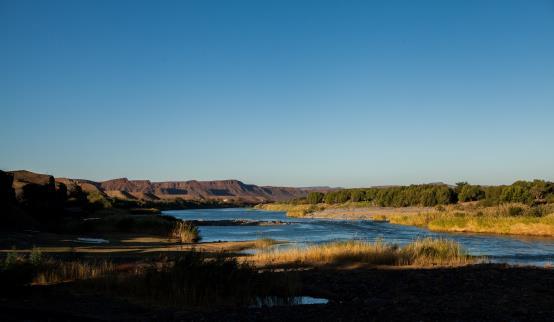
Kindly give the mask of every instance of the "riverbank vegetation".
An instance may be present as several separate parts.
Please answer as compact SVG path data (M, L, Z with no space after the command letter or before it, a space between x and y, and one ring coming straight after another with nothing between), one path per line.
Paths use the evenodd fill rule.
M510 185L494 186L486 186L472 185L462 182L453 187L442 184L435 184L359 189L346 189L324 193L320 192L310 192L306 198L293 200L288 203L260 205L260 209L286 212L291 217L309 217L385 220L397 224L420 226L437 231L468 232L546 236L554 236L554 183L541 180L518 181Z
M279 244L279 241L270 238L264 237L263 237L254 241L255 248L260 249L265 249L277 244Z
M45 316L74 320L90 319L107 320L228 320L232 321L268 319L281 320L284 316L296 320L321 314L338 321L345 313L374 308L363 317L374 316L381 311L391 312L400 306L405 309L400 314L405 317L406 312L414 312L423 303L435 303L439 313L449 306L462 317L467 317L468 309L486 307L495 308L499 297L511 299L510 308L525 305L547 313L536 315L538 321L550 316L552 298L548 289L553 277L551 268L519 267L495 264L471 265L480 262L481 258L472 257L455 242L442 239L422 239L401 247L379 241L372 243L358 240L310 246L304 250L262 250L252 255L244 252L233 243L210 243L170 247L175 242L168 242L165 248L159 240L145 241L145 249L124 241L120 246L112 244L85 245L65 252L51 252L52 242L32 241L41 247L24 248L29 239L21 237L18 249L0 253L0 294L2 310L18 319L35 320ZM275 303L289 305L304 296L328 299L329 304L260 308L256 306ZM241 243L249 248L259 247L257 242ZM398 315L384 314L383 320L394 320ZM437 295L442 294L443 302L436 304ZM521 289L525 290L525 297L521 298ZM13 237L2 236L13 242ZM511 311L504 316L514 316ZM357 319L351 316L345 320Z
M389 207L403 207L412 206L431 207L439 205L447 205L462 202L476 201L485 206L496 205L506 203L521 203L529 205L537 204L554 203L554 183L542 180L518 181L510 185L490 186L471 185L466 182L457 183L455 187L444 184L430 184L403 186L345 189L325 193L319 192L310 192L306 198L292 200L288 203L292 205L307 204L315 205L323 203L328 205L337 204L343 204L348 202L357 203L362 202L372 206Z
M43 254L37 247L27 254L14 251L7 254L0 265L0 281L4 287L3 292L18 292L33 285L54 285L62 283L69 285L77 292L98 292L104 295L130 299L150 304L176 306L248 305L266 297L290 297L298 294L301 284L295 269L277 273L274 268L280 264L292 264L296 269L305 265L320 266L325 265L362 264L386 266L455 266L476 263L478 259L470 256L459 244L451 240L425 238L401 247L379 241L375 242L353 241L336 242L277 251L273 250L263 250L253 255L241 255L215 252L184 251L153 258L139 258L131 259L102 257L53 257Z
M554 204L543 205L532 207L522 204L507 204L490 207L485 207L469 204L471 205L461 205L442 207L431 212L423 212L416 214L407 215L399 214L376 216L376 219L383 219L395 224L410 225L424 227L434 231L457 232L492 233L501 234L512 234L542 236L554 236Z
M460 265L473 263L477 260L472 257L457 243L451 240L425 238L413 242L403 247L392 244L385 243L381 241L371 242L355 240L335 242L275 251L271 250L258 253L254 255L254 262L269 265L289 264L302 265L333 265L357 263L375 265L405 266L406 265L420 266L443 265Z
M2 293L16 293L32 285L53 285L63 283L70 283L73 290L79 292L94 292L112 297L124 298L139 302L164 306L193 306L248 305L269 296L291 297L299 288L299 281L294 272L276 274L270 270L259 272L253 265L222 253L211 254L192 251L186 251L171 257L164 257L152 262L137 262L117 264L107 260L63 260L43 257L39 260L33 260L31 255L27 257L13 253L6 257L0 271L0 280L3 286Z
M200 236L199 231L197 227L187 222L178 221L175 224L171 232L171 237L176 238L179 242L184 243L192 243L200 241Z

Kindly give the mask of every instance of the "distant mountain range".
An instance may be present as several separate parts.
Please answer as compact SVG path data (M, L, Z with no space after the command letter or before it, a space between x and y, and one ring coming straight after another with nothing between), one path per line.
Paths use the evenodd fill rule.
M327 187L301 188L289 187L259 186L252 184L246 184L238 180L195 181L197 180L180 181L152 182L148 180L130 180L126 178L122 178L103 181L94 181L82 179L57 178L47 175L39 174L24 170L10 171L14 178L14 187L16 191L27 183L35 183L44 184L48 182L54 182L58 185L63 184L70 191L79 188L86 193L95 192L107 196L124 200L144 200L148 201L163 200L172 200L178 198L185 200L203 200L236 201L252 203L275 201L283 201L306 196L308 192L316 190L325 191L331 189Z

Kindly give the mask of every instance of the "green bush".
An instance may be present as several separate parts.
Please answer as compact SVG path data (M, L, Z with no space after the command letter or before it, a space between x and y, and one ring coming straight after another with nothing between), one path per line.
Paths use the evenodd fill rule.
M480 186L466 184L461 188L458 194L458 200L464 202L473 201L477 201L482 199L485 197L485 193L481 188Z
M322 202L324 197L324 194L320 192L309 192L307 196L307 202L311 204L317 204Z

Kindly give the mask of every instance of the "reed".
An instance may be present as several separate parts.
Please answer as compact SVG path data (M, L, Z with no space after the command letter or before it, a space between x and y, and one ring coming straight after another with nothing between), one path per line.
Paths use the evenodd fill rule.
M425 212L417 214L407 215L396 214L384 216L385 219L394 224L409 225L424 227L434 231L509 234L541 236L554 236L554 207L550 205L535 207L531 207L520 204L509 204L493 207L480 207L477 205L466 205L448 206L443 211Z
M235 257L229 257L225 254L206 254L193 251L180 254L178 258L163 265L151 266L139 271L125 274L118 273L106 276L89 285L100 291L144 302L165 306L207 306L212 307L226 305L234 306L254 304L257 298L271 296L290 296L299 290L299 280L294 272L283 272L277 273L269 271L261 272L248 263L240 262Z
M170 233L170 237L177 239L180 243L191 243L198 242L201 238L197 227L187 222L177 221L174 226Z
M413 242L403 247L378 241L374 242L360 241L355 240L327 243L309 246L304 248L294 248L283 250L261 252L253 255L252 259L255 263L263 265L297 264L302 265L314 265L337 264L360 263L376 265L391 265L395 266L408 265L424 266L433 265L455 265L468 264L474 262L475 258L469 256L465 250L456 242L445 239L424 238Z
M106 274L114 272L116 270L116 266L109 261L105 260L89 262L75 261L64 261L49 259L37 266L35 278L33 279L32 284L39 285L44 285L60 283L81 280L85 280L98 278Z
M279 242L273 239L263 237L265 238L260 238L254 241L255 247L255 248L262 249L268 248L274 245L279 243Z

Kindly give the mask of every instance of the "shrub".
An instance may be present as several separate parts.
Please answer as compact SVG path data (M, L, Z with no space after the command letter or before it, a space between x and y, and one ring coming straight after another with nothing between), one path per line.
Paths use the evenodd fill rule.
M485 193L481 188L480 186L466 184L462 186L458 195L458 200L464 202L473 201L477 201L482 199L485 197Z
M174 227L170 234L170 237L176 238L182 243L187 243L198 242L201 238L197 227L191 224L186 222L180 221L176 222Z
M324 194L320 192L309 192L307 196L307 202L311 204L317 204L322 202L323 200Z
M111 201L107 199L104 195L97 191L92 191L87 194L87 196L88 206L94 210L96 210L106 208L110 208L113 206L112 205Z
M365 196L365 194L363 191L359 190L352 190L350 196L350 200L353 202L359 202L363 200Z
M43 256L42 252L39 248L33 247L29 256L29 259L30 263L36 266L40 265L41 264L43 260Z
M255 246L260 249L267 248L278 243L276 240L269 238L260 238L255 241Z
M19 261L19 257L15 247L16 246L12 247L12 251L7 253L4 262L4 269L8 269L13 266Z

